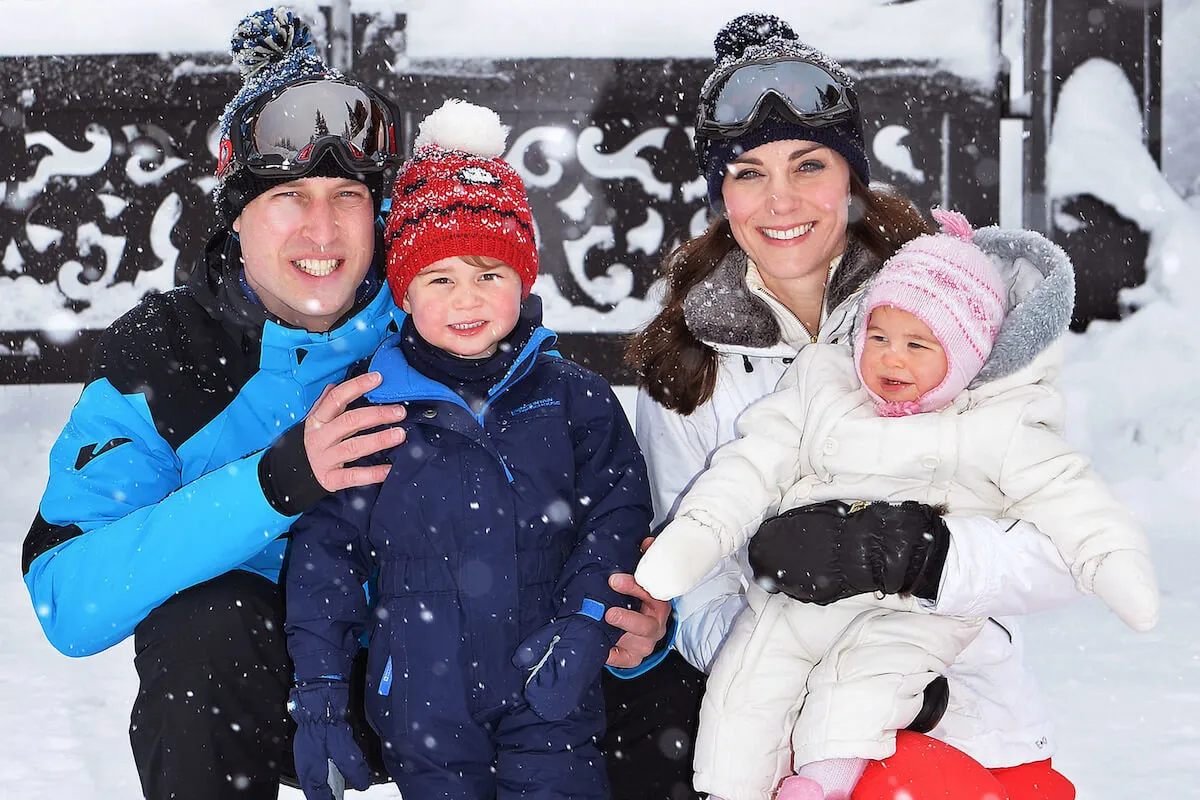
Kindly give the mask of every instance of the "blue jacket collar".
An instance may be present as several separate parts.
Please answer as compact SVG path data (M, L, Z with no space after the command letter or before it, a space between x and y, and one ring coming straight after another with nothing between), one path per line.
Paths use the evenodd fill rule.
M419 400L442 400L466 407L465 402L449 388L423 375L409 365L399 346L400 334L396 333L385 340L371 360L369 369L383 375L383 383L367 394L367 399L374 403L392 403ZM499 395L529 372L540 353L551 349L557 340L557 335L547 328L538 327L504 376L489 392L489 400Z

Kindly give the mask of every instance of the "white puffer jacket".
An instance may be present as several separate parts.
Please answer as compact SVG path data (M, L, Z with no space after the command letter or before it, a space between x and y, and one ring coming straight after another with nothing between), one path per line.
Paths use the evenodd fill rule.
M1079 596L1069 570L1052 543L1030 524L981 517L947 517L951 543L933 613L993 618L947 673L951 686L949 709L933 735L964 750L988 767L1003 767L1047 758L1053 753L1052 730L1033 679L1023 662L1023 642L1012 616L1054 608ZM811 342L792 314L766 291L742 252L735 250L685 304L689 328L720 353L715 394L692 414L685 417L664 409L643 393L638 397L637 434L648 462L659 522L673 515L677 503L719 446L735 438L737 421L747 407L772 391L800 348ZM1073 274L1064 254L1038 235L985 229L976 233L976 243L992 254L1005 273L1011 290L1010 312L981 378L994 379L1021 370L1067 327L1073 296ZM743 606L750 573L743 549L719 566L705 582L676 602L680 625L676 647L694 664L706 670ZM847 345L858 297L854 293L824 317L818 341ZM866 276L879 264L852 243L837 272Z
M722 447L679 505L675 517L637 567L637 581L652 595L664 600L689 591L723 558L742 548L766 518L788 509L829 501L911 501L946 506L951 514L1020 518L1033 523L1060 549L1082 591L1099 594L1134 630L1149 630L1158 619L1158 592L1145 537L1128 509L1116 502L1083 455L1071 448L1061 436L1064 410L1060 396L1047 384L1049 363L1059 359L1048 352L1015 373L960 393L946 409L902 417L880 417L857 375L852 354L842 345L814 344L803 349L774 392L742 415L736 440Z

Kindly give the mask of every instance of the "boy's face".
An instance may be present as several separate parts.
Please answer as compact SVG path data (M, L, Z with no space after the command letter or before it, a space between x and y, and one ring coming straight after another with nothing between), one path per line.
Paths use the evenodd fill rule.
M444 351L463 358L484 358L496 353L498 343L513 330L519 317L522 294L520 278L514 269L500 262L495 262L496 266L476 267L457 256L442 259L426 267L412 280L401 303L403 310L412 316L416 329L427 342Z
M948 365L945 353L940 343L926 324L913 314L891 306L881 306L872 311L869 318L859 366L866 387L887 402L911 402L938 386L946 377Z

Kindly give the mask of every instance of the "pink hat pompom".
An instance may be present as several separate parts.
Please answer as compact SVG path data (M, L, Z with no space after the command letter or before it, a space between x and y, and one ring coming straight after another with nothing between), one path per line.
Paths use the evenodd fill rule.
M948 234L966 242L973 242L974 230L966 217L959 212L935 208L930 211L934 219L939 225L942 233Z

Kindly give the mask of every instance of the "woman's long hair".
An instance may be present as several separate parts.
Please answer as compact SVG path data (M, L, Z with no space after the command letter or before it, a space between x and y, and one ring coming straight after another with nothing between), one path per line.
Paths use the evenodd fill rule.
M667 288L664 306L657 316L630 338L625 351L625 361L635 372L638 384L659 404L682 415L689 415L711 398L716 386L718 356L715 350L702 342L688 329L684 316L684 301L689 291L713 273L724 258L737 245L727 219L721 218L714 221L702 235L682 244L666 256L663 265ZM921 234L932 233L935 229L917 210L907 197L889 189L870 189L851 171L852 220L848 226L848 236L867 249L881 263L895 253L900 246ZM860 281L865 276L838 270L825 293L827 307L834 307L855 290L858 285L843 285L849 281Z

